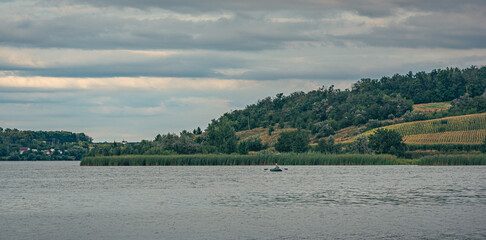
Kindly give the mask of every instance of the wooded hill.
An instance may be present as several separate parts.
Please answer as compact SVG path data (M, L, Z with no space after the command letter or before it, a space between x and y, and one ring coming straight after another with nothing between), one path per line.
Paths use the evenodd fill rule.
M338 130L353 126L366 126L370 129L389 124L387 120L395 123L431 119L459 115L486 112L486 66L478 68L473 66L465 69L451 68L433 70L429 72L408 73L404 75L396 74L391 77L384 77L380 79L373 79L365 78L352 85L351 89L341 90L330 87L323 87L307 93L301 92L295 92L287 96L280 93L273 97L268 97L248 106L244 109L226 113L218 119L211 122L209 126L218 124L224 118L230 121L237 132L261 128L268 129L270 133L278 128L294 128L310 131L316 139L336 134ZM428 112L413 111L413 104L450 101L450 108L444 111Z

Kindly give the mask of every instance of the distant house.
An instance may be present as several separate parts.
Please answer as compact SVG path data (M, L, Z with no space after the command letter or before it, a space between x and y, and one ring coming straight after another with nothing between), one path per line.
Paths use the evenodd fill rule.
M22 154L26 151L29 151L31 149L28 147L20 147L19 149L19 153Z

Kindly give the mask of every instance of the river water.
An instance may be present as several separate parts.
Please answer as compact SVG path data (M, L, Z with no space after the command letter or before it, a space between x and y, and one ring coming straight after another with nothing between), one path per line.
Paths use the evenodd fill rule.
M0 162L0 239L240 239L486 239L486 167L480 166L435 167L412 166L288 166L288 171L278 172L264 171L264 166L219 166L129 167L80 167L78 162Z

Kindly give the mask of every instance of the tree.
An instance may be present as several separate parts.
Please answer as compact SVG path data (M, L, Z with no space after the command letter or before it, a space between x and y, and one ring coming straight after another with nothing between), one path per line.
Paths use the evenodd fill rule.
M219 121L212 122L208 127L207 132L207 143L212 146L215 146L220 153L227 153L227 154L231 153L236 152L237 148L237 142L238 138L237 138L235 130L232 126L230 121L226 117L222 117Z
M374 134L369 136L369 147L377 153L390 154L400 155L404 153L406 146L403 141L402 137L398 132L394 130L382 129L377 129Z
M483 143L481 147L481 152L486 153L486 136L483 141Z
M248 150L251 151L259 151L265 148L264 144L262 143L262 139L258 136L256 137L252 137L246 140L248 146Z
M371 151L369 148L369 143L368 138L364 135L360 135L362 136L357 137L352 146L352 150L354 153L367 154L371 153Z
M268 130L268 135L270 136L273 134L271 133L275 131L275 130L273 126L270 126Z
M318 143L317 150L322 153L336 153L338 149L335 144L335 139L332 135L328 137L327 140L321 139Z
M308 131L306 132L301 130L298 130L294 131L282 132L279 137L275 146L276 150L280 152L298 152L298 153L307 151L309 147L309 141L310 143Z
M202 134L202 131L200 127L197 127L197 129L194 129L193 132L194 135L198 135Z
M241 141L238 145L238 153L240 154L244 154L242 155L248 154L249 150L248 144L247 141Z

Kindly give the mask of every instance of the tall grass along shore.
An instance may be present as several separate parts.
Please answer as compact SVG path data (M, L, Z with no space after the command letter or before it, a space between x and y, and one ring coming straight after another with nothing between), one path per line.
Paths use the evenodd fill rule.
M196 165L272 165L276 163L283 165L386 165L413 164L417 162L413 160L400 159L391 155L348 154L342 154L338 155L332 154L308 154L266 154L244 155L205 154L191 155L133 155L98 157L86 157L81 160L81 166L173 166Z
M460 154L458 155L437 155L422 157L418 162L419 165L486 165L486 154Z

